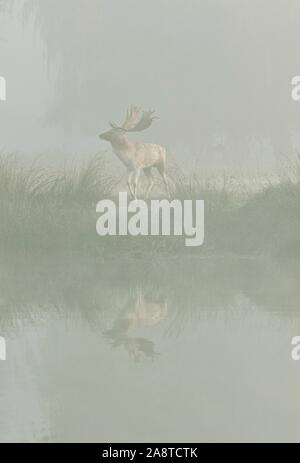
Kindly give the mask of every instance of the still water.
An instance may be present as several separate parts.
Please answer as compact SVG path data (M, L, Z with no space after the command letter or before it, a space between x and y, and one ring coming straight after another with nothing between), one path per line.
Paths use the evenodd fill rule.
M176 259L172 262L149 265L144 263L138 269L136 263L106 266L106 279L101 278L101 267L90 269L86 263L63 265L56 272L47 260L47 269L40 261L27 272L28 262L1 270L0 335L5 336L7 344L7 360L0 363L0 442L133 442L300 441L300 363L291 359L291 338L300 334L300 303L299 272L297 266L275 263L240 261L229 262L205 260L181 265Z

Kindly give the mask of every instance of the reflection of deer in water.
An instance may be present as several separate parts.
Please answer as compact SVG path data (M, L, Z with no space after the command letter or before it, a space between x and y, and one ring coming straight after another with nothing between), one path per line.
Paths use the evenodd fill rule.
M104 332L104 336L111 341L113 347L118 347L123 346L130 356L136 360L140 360L143 357L153 358L159 355L155 350L155 346L153 342L143 337L133 337L129 335L130 329L135 329L141 326L152 326L158 324L166 317L167 311L167 301L163 298L155 298L146 296L139 290L135 295L134 299L130 298L125 305L120 315L115 321L112 328Z

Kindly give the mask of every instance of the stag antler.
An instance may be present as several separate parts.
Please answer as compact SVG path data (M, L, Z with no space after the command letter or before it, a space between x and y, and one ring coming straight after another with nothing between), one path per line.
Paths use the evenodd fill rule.
M153 120L159 118L153 115L155 111L151 110L147 111L143 111L139 108L135 106L131 105L127 110L126 117L124 122L121 127L111 122L110 123L111 127L115 129L121 129L127 132L135 132L142 131L146 129L151 126Z

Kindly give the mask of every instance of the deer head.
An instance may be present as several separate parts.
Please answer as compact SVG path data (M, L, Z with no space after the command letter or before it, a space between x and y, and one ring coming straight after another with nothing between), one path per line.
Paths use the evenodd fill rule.
M99 135L100 138L111 142L119 139L123 137L126 133L131 132L139 132L145 130L150 127L154 119L158 119L158 116L153 116L154 112L153 110L143 111L139 108L135 106L131 105L127 110L126 117L124 123L120 126L110 121L109 123L112 129Z

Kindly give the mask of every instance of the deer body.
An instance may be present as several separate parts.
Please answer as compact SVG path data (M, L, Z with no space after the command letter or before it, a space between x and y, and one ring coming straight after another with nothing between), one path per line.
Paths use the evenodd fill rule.
M122 146L113 142L111 142L112 147L114 152L123 164L130 170L142 169L156 167L165 164L166 158L166 150L162 146L155 144L150 144L135 142L129 142L128 139L126 143Z
M128 179L127 181L129 189L133 197L136 198L139 179L143 170L149 181L146 197L148 197L150 193L154 183L152 168L157 168L163 179L169 196L169 189L167 179L165 172L166 158L166 149L160 145L130 141L127 137L126 133L132 131L141 131L151 125L153 118L150 117L152 112L145 112L141 113L137 108L132 107L130 111L128 109L126 120L122 127L111 124L112 129L100 135L100 138L110 142L112 147L113 151L125 166L128 173Z

